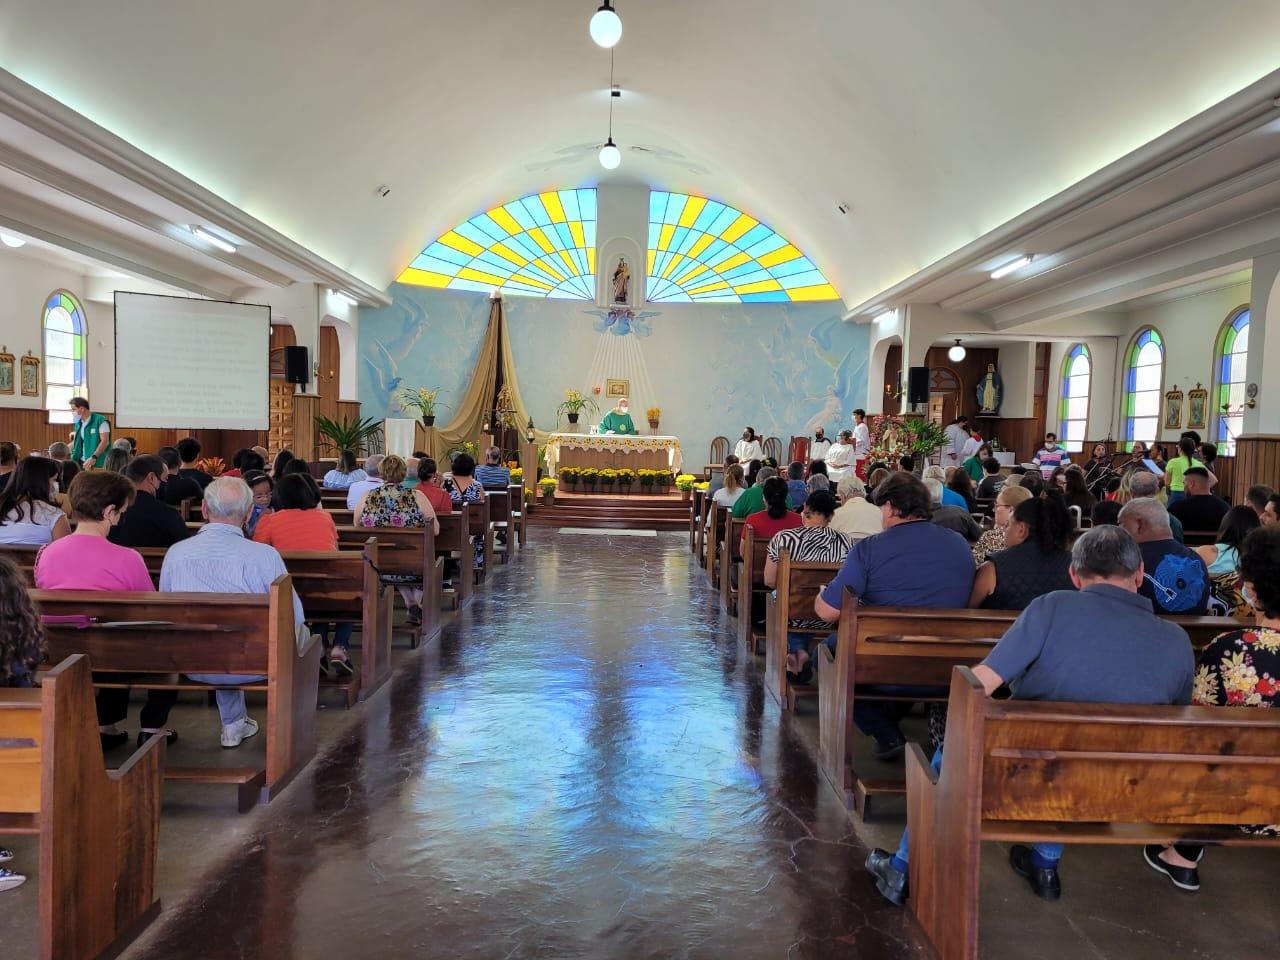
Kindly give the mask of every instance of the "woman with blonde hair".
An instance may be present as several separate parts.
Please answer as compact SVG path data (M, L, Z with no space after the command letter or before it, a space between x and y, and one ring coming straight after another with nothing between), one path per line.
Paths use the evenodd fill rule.
M713 494L712 501L726 509L731 509L746 488L744 471L740 463L733 463L725 469L723 486Z

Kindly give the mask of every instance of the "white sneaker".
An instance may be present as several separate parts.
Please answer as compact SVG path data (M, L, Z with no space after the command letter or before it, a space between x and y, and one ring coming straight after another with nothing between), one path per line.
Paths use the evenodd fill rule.
M8 862L13 859L14 855L12 851L6 848L0 848L0 863Z
M221 737L221 747L226 748L236 748L246 739L255 735L258 731L258 724L252 719L247 717L236 723L222 728Z
M0 892L15 888L22 885L26 880L26 876L17 873L11 870L4 868L0 868Z

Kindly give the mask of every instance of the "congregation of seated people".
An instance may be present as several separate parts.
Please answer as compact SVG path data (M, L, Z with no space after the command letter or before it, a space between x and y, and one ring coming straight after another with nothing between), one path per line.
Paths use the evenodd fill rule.
M456 454L446 475L426 452L411 459L374 454L360 468L350 450L341 452L335 467L317 484L307 462L284 450L269 464L263 447L238 449L228 470L216 477L203 467L201 441L191 436L151 453L139 452L132 438L111 439L104 432L100 453L83 469L64 442L26 456L14 442L0 442L0 632L0 687L32 687L47 664L39 616L33 608L28 583L18 563L3 553L6 548L36 548L30 576L37 589L118 592L266 593L286 569L281 553L338 550L339 538L333 514L322 506L323 489L345 492L356 524L367 528L430 526L439 533L438 517L485 498L485 486L506 489L511 474L494 447L479 468L468 454ZM144 675L111 674L115 684L96 688L97 723L104 756L156 736L174 744L180 734L168 722L180 693L171 687L148 688L137 718L137 735L126 729L133 679L145 685ZM220 746L233 750L258 733L258 722L249 715L243 686L267 679L239 674L188 674L184 679L209 686L218 707ZM300 643L308 630L323 641L322 673L340 679L354 674L349 650L353 623L307 622L296 591L291 600ZM422 622L423 579L389 576L406 596L411 626ZM0 846L0 892L21 885L27 877L8 865L13 853ZM156 584L140 552L141 548L165 549ZM203 524L189 526L179 508L185 505ZM477 543L474 563L483 563L483 544Z
M860 463L828 491L810 487L818 463L790 462L783 476L757 460L743 466L731 455L708 489L708 496L769 542L763 581L769 590L776 586L779 559L839 563L839 573L814 597L812 615L789 620L786 669L790 683L812 682L818 642L835 649L837 624L847 589L865 606L1021 611L1014 623L975 672L988 695L1080 702L1270 706L1280 702L1280 497L1267 485L1249 486L1244 502L1234 507L1216 493L1215 449L1189 432L1171 457L1138 443L1129 457L1113 456L1099 443L1085 463L1075 464L1051 433L1032 468L1004 468L984 442L958 467L927 466L918 477L912 455L892 463ZM856 698L852 720L882 762L902 757L907 739L901 725L919 700L929 700L928 731L935 772L942 762L946 723L946 688L883 684L859 689L894 699ZM1009 864L1037 895L1050 901L1061 896L1061 843L1014 844ZM1141 861L1184 892L1198 889L1202 847L1181 843L1143 847ZM899 906L909 895L906 833L897 851L874 850L865 864L879 892ZM1226 631L1196 657L1185 631L1166 617L1207 614L1255 619L1257 627ZM1187 531L1212 540L1194 548L1184 544ZM1241 828L1275 836L1280 825ZM1115 665L1143 663L1139 676Z

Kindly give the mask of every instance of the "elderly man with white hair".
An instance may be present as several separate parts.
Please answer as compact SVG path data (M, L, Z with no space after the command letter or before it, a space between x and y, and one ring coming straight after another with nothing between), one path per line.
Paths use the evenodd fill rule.
M1170 517L1164 505L1151 497L1130 500L1120 511L1119 523L1140 547L1145 573L1140 593L1152 602L1157 613L1193 615L1206 615L1211 589L1211 581L1203 559L1193 550L1175 540L1169 523Z
M372 454L366 460L364 467L367 478L353 483L347 488L347 509L354 511L362 498L371 490L384 485L381 476L381 464L385 458L383 454Z
M976 543L981 536L982 530L967 509L945 503L944 498L945 489L941 480L934 477L927 477L922 481L930 495L932 506L932 522L936 525L941 526L959 533L971 544Z
M243 527L253 507L253 492L242 479L216 478L203 492L202 513L207 522L196 535L169 548L162 565L159 588L161 592L267 593L272 583L287 571L281 556L273 547L245 538ZM221 746L232 749L259 730L257 723L247 715L243 689L218 689L216 697L222 725ZM266 678L237 675L200 674L189 676L192 680L217 686L261 681ZM293 593L294 629L303 629L304 616L300 599Z
M855 543L868 536L879 533L883 530L883 518L880 509L868 501L866 487L861 478L851 474L840 479L836 491L842 505L836 510L830 525L832 529L846 536L850 541Z
M1144 469L1131 474L1130 482L1131 499L1146 498L1157 498L1163 484L1159 477ZM1169 525L1174 539L1180 543L1184 543L1184 532L1182 522L1171 514L1167 514Z

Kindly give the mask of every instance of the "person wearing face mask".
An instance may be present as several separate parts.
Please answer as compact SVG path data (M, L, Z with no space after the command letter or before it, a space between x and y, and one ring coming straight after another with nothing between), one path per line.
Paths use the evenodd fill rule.
M825 436L825 429L819 426L815 431L815 435L810 447L810 460L825 460L826 455L833 443Z
M188 537L190 532L177 509L158 499L157 495L167 471L162 459L154 455L142 455L131 460L123 472L124 477L134 485L135 497L133 504L108 535L108 540L117 545L134 548L147 547L166 548Z
M104 466L110 446L110 424L104 416L92 412L88 401L82 397L73 397L70 402L74 425L71 435L71 459L87 468L100 468Z
M627 397L620 397L616 404L602 420L599 426L600 432L606 434L633 435L637 432L633 421L629 413L629 403Z

